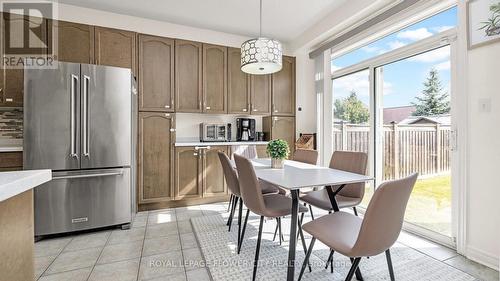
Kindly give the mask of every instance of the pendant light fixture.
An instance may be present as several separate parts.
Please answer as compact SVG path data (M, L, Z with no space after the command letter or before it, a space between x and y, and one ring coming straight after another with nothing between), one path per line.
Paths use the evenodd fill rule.
M246 41L241 45L241 70L246 73L258 75L269 74L280 71L282 67L282 44L277 40L262 37L262 0L260 0L260 22L259 37L257 38Z

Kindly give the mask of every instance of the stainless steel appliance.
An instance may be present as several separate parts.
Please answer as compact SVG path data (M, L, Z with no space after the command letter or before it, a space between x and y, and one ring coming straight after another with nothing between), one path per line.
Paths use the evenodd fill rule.
M53 180L35 189L35 235L39 236L116 225L130 225L132 213L135 209L135 161L133 156L135 152L136 95L135 84L130 69L71 63L59 63L58 69L26 69L24 74L25 80L24 111L24 169L53 169Z
M204 142L225 141L231 141L231 124L215 123L200 123L199 127L200 129L200 141Z
M238 118L236 119L237 129L237 141L255 141L256 139L255 126L255 119L245 118Z

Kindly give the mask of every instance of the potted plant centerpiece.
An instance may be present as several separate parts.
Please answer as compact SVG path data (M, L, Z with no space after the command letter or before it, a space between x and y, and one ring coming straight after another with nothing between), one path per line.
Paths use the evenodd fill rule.
M266 149L267 153L271 158L271 164L272 168L279 168L279 169L283 168L284 161L289 155L290 151L287 142L281 139L274 139L276 140L271 140L268 144Z

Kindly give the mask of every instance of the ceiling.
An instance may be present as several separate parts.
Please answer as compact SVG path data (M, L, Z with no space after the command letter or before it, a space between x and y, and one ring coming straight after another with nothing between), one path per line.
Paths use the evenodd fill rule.
M146 1L128 0L58 0L62 3L122 14L163 21L184 25L247 36L257 36L259 32L259 0L150 0ZM331 12L348 0L263 0L263 36L272 37L286 42L290 42Z

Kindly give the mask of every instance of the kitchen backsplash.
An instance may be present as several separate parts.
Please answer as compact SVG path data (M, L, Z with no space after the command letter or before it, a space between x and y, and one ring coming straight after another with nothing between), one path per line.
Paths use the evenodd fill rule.
M23 113L22 108L0 108L0 139L23 139Z

